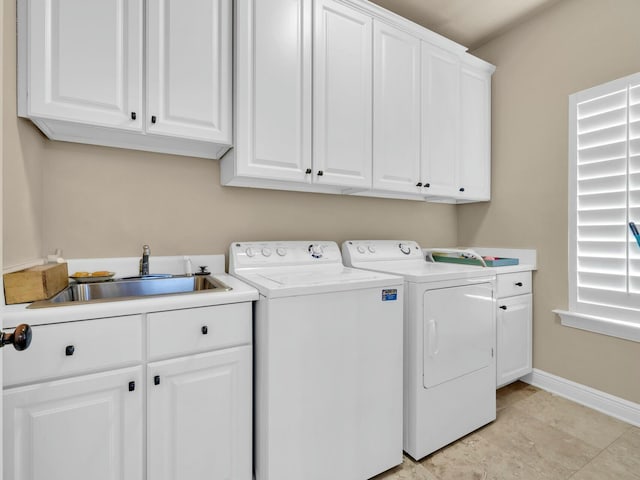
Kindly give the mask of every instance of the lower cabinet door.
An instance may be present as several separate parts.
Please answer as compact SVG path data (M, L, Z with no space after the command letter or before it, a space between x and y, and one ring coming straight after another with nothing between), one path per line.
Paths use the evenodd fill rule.
M155 480L252 480L252 428L251 347L244 346L153 363L148 365L148 478Z
M4 390L3 428L4 456L3 474L6 480L140 480L143 475L143 402L141 366L125 369Z
M532 368L532 294L498 299L497 332L497 387L507 384L531 372Z

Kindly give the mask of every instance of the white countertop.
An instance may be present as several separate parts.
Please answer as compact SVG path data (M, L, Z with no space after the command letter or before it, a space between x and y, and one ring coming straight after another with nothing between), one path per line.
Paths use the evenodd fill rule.
M512 249L485 247L468 247L481 256L490 256L506 258L518 258L520 262L518 265L514 265L493 267L487 267L475 266L478 268L484 268L488 271L495 273L496 275L529 271L533 271L537 270L537 251L530 249ZM426 254L429 249L422 249ZM462 249L467 247L458 247Z
M111 317L169 310L179 310L185 308L203 307L228 303L249 302L258 299L258 290L225 273L219 273L211 276L230 286L233 290L226 292L209 292L205 291L172 295L160 295L130 300L121 300L54 307L28 309L28 303L6 306L3 311L4 323L4 328L10 328L22 323L27 323L31 325L43 325L51 323L71 322L77 320Z
M211 306L233 303L253 301L259 299L257 290L236 278L224 273L224 255L194 255L190 256L150 256L150 273L184 274L186 257L191 259L194 272L201 265L207 265L212 277L231 287L230 291L205 291L167 295L160 295L131 299L57 306L29 309L30 303L4 306L2 312L5 328L14 327L21 323L32 325L39 325L109 317L131 315L152 312ZM69 272L107 270L112 271L116 274L116 278L138 274L139 259L132 257L119 258L73 259L67 261Z
M81 320L138 314L152 312L183 309L253 301L259 299L257 290L236 278L224 273L211 275L231 287L232 291L222 292L210 292L206 291L168 295L161 295L129 300L111 301L30 309L26 308L31 304L10 305L3 308L4 328L12 328L21 323L26 323L32 326Z

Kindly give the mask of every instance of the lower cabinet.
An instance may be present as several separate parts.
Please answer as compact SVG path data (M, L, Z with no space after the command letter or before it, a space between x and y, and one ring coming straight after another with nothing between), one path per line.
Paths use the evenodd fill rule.
M244 346L148 364L148 399L147 420L148 442L147 475L149 479L158 480L199 479L251 479L251 448L252 436L251 413L251 347Z
M252 479L252 381L251 302L245 302L145 314L34 326L32 345L21 356L10 351L5 356L5 368L12 373L5 376L3 418L4 480L248 480Z
M143 476L143 426L144 422L142 366L7 389L4 392L4 424L3 428L4 456L3 474L6 480L140 480Z
M532 294L526 294L498 299L497 328L497 377L496 382L498 388L518 379L532 371Z

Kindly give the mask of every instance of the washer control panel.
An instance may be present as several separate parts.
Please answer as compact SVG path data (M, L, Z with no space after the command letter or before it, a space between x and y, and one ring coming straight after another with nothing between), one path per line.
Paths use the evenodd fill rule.
M346 265L350 265L354 262L369 261L400 260L424 260L425 257L420 246L415 241L399 240L353 240L342 243L342 253Z
M231 244L229 254L229 271L238 268L264 267L273 266L287 266L337 263L342 264L342 257L339 247L335 242L327 241L277 241L273 242L236 242Z

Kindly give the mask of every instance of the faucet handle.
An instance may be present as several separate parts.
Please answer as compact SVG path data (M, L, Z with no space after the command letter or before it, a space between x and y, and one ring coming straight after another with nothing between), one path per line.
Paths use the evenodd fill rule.
M198 275L210 275L210 273L207 269L207 266L199 266L200 271L195 274Z

